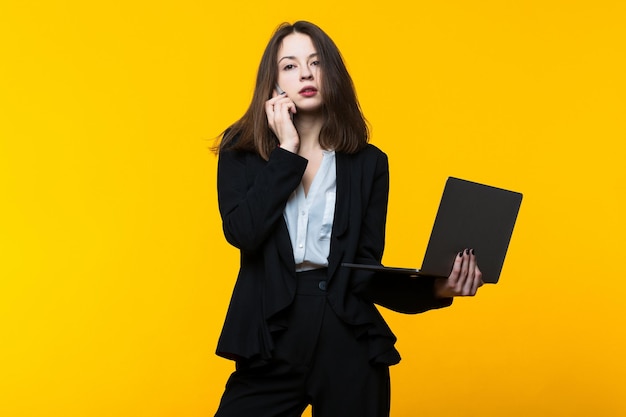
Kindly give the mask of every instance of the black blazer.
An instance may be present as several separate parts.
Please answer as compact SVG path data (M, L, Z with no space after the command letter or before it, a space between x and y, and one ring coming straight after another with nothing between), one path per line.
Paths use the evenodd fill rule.
M296 287L296 275L292 246L283 213L287 200L300 183L308 160L278 147L266 161L254 153L228 150L221 151L218 164L218 198L224 233L228 242L241 250L240 269L217 348L217 354L232 359L266 360L271 358L273 348L272 333L286 327L285 312L294 298ZM394 347L395 337L374 305L376 303L401 312L414 313L450 305L451 299L434 299L431 279L408 279L362 271L352 271L339 265L343 262L380 264L383 253L389 182L388 157L372 144L355 154L336 153L337 195L329 258L327 299L335 313L344 321L354 327L357 337L367 336L370 346L370 360L391 365L401 360Z

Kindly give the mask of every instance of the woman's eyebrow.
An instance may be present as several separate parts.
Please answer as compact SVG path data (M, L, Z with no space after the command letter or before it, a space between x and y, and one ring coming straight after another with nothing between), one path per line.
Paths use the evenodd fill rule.
M297 58L294 56L285 56L281 58L280 58L278 62L279 64L282 60L287 59L291 59L295 60ZM306 58L309 59L313 57L315 57L319 54L316 52L311 54Z

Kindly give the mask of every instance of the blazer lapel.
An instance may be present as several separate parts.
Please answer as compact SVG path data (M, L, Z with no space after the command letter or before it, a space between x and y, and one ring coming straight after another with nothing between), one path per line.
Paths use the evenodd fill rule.
M329 278L333 276L343 256L345 245L342 238L348 228L350 208L350 173L348 161L348 155L341 153L336 153L336 176L337 180L336 195L336 202L331 240L331 244L329 260L328 273Z

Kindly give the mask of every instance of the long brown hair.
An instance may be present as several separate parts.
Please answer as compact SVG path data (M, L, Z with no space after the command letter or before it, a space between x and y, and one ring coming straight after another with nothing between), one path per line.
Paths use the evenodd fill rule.
M266 101L270 99L278 77L277 55L284 38L293 33L301 33L309 36L318 54L322 73L321 82L324 121L320 134L320 145L326 149L332 149L338 152L355 153L366 145L369 139L369 131L367 123L361 111L352 80L344 63L340 52L330 37L316 25L305 21L298 21L293 24L283 23L277 28L264 51L258 71L252 102L242 118L229 127L222 135L222 140L215 148L216 152L229 148L256 152L266 160L279 143L276 137L269 127L264 105Z

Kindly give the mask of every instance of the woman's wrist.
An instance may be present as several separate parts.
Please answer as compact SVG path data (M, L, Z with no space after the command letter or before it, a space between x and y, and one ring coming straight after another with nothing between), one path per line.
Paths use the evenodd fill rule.
M299 149L299 144L297 143L282 143L278 145L280 146L279 147L283 149L293 153L297 153Z
M440 299L452 297L449 292L447 286L448 282L447 284L448 279L446 278L435 278L433 286L434 297Z

